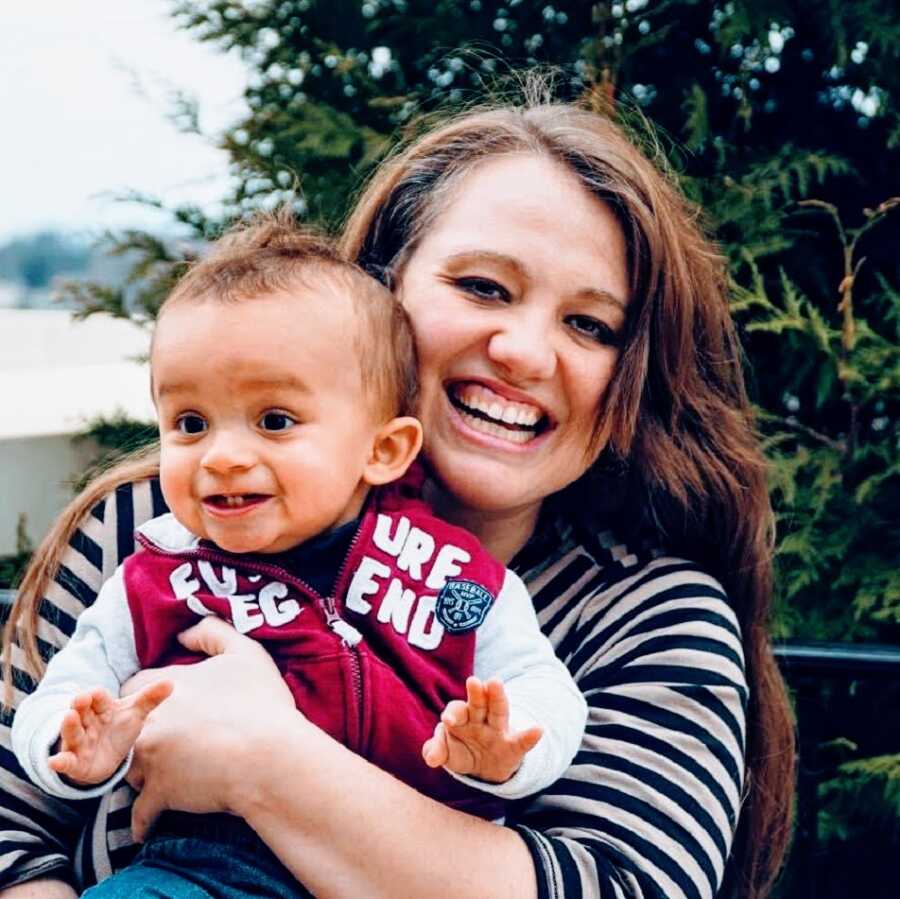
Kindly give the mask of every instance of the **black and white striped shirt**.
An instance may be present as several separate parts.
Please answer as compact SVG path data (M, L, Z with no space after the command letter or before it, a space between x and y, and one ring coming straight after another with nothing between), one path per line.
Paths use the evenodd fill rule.
M587 698L590 712L582 747L566 775L544 793L518 804L506 818L524 837L536 865L540 897L709 899L721 883L742 796L747 691L738 625L718 582L683 560L632 552L609 533L585 534L567 526L535 541L513 563L531 590L541 625ZM128 862L136 850L130 835L131 788L121 787L99 800L66 803L46 796L28 782L11 752L8 712L0 722L0 887L43 876L54 876L87 886ZM122 486L93 510L74 537L39 615L39 649L46 660L71 636L78 614L95 599L101 584L134 549L134 527L166 510L157 481ZM22 651L13 647L15 705L35 684L22 670Z

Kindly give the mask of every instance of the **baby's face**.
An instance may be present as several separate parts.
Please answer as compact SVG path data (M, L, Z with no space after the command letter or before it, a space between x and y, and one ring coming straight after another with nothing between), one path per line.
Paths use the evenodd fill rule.
M289 297L278 294L230 303L206 300L177 304L162 314L154 340L152 362L154 398L159 418L162 451L161 480L164 496L176 518L194 533L228 551L270 553L286 550L325 530L355 518L367 494L363 474L378 428L362 385L359 361L352 350L355 322L348 298Z

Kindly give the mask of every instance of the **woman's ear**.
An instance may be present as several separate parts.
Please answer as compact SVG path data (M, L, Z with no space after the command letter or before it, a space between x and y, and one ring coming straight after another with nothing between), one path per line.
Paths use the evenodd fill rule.
M402 477L419 452L423 438L422 426L418 419L410 416L395 417L381 428L375 436L370 457L363 473L363 480L372 487L388 483Z

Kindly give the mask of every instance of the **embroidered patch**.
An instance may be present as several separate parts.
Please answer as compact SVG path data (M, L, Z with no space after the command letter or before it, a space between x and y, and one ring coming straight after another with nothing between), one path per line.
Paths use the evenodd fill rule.
M462 633L478 627L484 620L494 600L493 595L481 585L467 580L452 580L447 582L438 595L435 608L435 615L448 633Z

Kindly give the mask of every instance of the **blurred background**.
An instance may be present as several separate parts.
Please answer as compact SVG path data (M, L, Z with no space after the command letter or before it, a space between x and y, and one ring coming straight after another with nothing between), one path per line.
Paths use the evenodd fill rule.
M898 897L896 854L900 851L900 164L900 9L888 2L633 0L600 3L473 0L197 0L95 0L86 4L35 0L0 10L0 99L6 136L0 153L0 586L9 587L51 519L97 459L153 438L146 372L147 327L182 263L242 212L290 201L307 218L337 230L358 186L397 136L413 130L422 114L483 100L485 91L514 95L516 68L555 65L559 98L577 99L622 120L699 206L730 265L734 312L744 339L749 380L771 466L771 490L779 521L776 634L799 714L802 754L796 851L778 890L781 897Z

